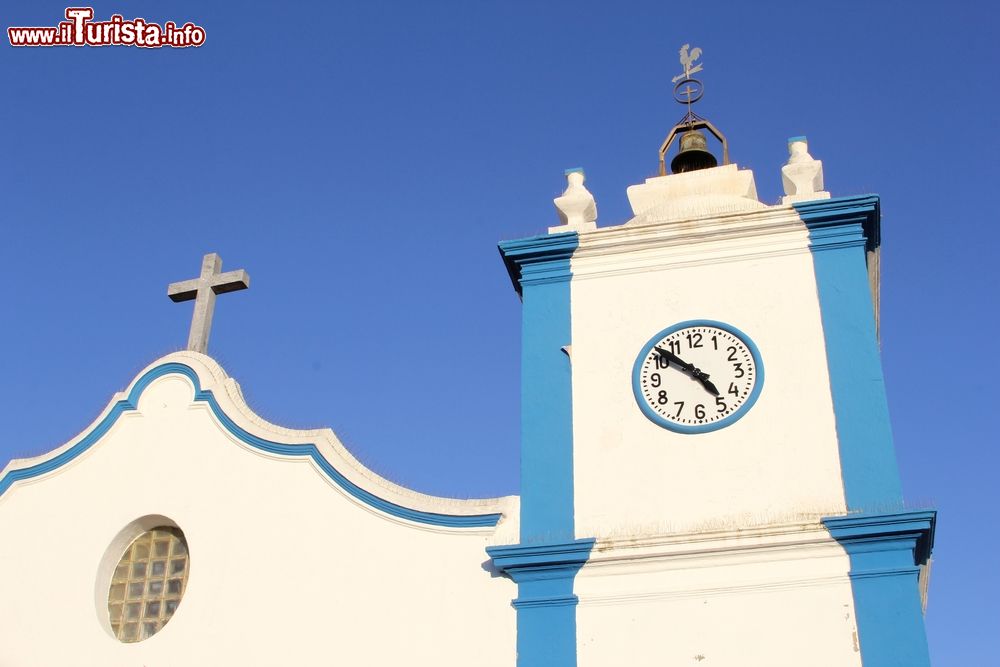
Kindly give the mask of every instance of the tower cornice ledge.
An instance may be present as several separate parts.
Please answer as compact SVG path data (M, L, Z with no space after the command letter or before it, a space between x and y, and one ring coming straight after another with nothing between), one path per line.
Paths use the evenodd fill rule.
M704 215L690 220L668 220L639 225L629 223L580 234L580 245L573 257L573 273L577 278L693 266L809 252L829 241L815 232L821 227L844 242L878 244L878 196L863 195L792 205L775 205L742 212ZM843 235L851 231L850 237Z

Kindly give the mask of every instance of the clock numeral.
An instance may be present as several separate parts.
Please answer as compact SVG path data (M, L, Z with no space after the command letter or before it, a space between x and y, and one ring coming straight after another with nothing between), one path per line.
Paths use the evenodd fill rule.
M703 337L701 333L696 333L690 334L689 332L686 336L688 343L689 349L698 348L704 347L701 342Z
M713 344L713 348L714 350L718 350L718 344L717 335L713 335L711 339Z
M670 349L669 351L674 354L679 354L681 351L681 346L680 341L668 341L668 345Z
M729 346L726 350L730 353L726 360L733 362L739 361L736 356L737 348L733 346Z
M656 356L655 363L656 367L660 369L665 369L669 367L669 361L665 358L659 355Z
M679 406L675 415L675 418L680 417L682 411L684 406L684 402L682 401L678 401L675 403Z
M705 411L705 406L701 404L697 404L695 408L695 415L697 419L704 419L706 414Z
M740 393L738 388L736 387L735 383L730 383L729 389L728 389L727 393L736 396L738 399Z
M661 377L659 373L653 373L649 376L650 378L650 382L653 387L658 388L661 384Z
M668 400L666 391L662 390L658 392L657 403L660 405L665 405L669 402Z
M734 369L737 373L736 378L741 378L746 374L742 367L742 363L734 363L733 365Z
M717 412L719 413L723 413L727 411L728 407L723 398L721 397L716 397L715 402L718 407Z

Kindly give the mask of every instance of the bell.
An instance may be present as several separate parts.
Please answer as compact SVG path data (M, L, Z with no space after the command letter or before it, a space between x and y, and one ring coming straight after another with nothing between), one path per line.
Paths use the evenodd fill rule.
M707 139L699 130L690 130L681 135L679 153L672 159L670 167L672 173L676 174L691 171L716 167L718 163L716 159L707 149Z

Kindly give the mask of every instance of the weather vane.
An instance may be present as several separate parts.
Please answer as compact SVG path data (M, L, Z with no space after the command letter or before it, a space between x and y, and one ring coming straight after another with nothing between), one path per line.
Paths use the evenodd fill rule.
M703 65L694 63L701 57L702 49L697 47L690 49L690 44L684 44L679 51L679 60L684 69L682 73L674 77L671 82L675 84L673 94L674 98L677 102L688 106L688 113L691 114L691 105L701 99L704 91L702 83L697 79L693 78L692 75L703 70Z
M674 101L687 106L687 113L671 130L661 146L659 153L659 175L666 175L666 154L675 138L680 137L680 150L670 164L671 172L677 173L715 167L718 161L708 150L706 137L698 130L706 129L723 145L723 164L729 164L728 142L723 134L710 122L693 111L692 106L702 98L704 91L703 83L692 76L703 70L703 64L695 64L701 57L703 49L696 47L692 49L690 44L684 44L679 51L679 60L684 72L672 78Z
M684 73L676 76L671 80L675 84L682 79L690 79L692 74L702 71L703 67L701 64L694 67L690 66L701 57L702 49L697 47L689 52L690 44L684 44L679 51L680 58L680 62L684 69Z

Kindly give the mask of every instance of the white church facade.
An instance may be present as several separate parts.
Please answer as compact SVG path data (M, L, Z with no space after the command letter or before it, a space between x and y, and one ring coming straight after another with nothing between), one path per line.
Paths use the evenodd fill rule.
M520 495L478 500L439 499L401 487L364 468L328 429L302 431L271 424L248 409L237 383L205 352L215 294L247 286L245 273L219 274L218 257L208 256L201 278L170 288L174 299L198 298L190 348L151 363L81 434L43 457L11 461L0 473L0 667L178 667L182 665L410 665L506 667L715 666L917 667L930 665L922 615L936 513L904 506L890 428L878 344L879 199L872 195L831 198L803 137L793 139L784 175L786 198L775 206L758 202L753 174L730 163L674 170L628 189L634 216L622 225L596 227L596 205L577 169L556 204L562 223L540 236L500 243L500 252L523 304ZM680 144L693 155L700 150L690 123Z

